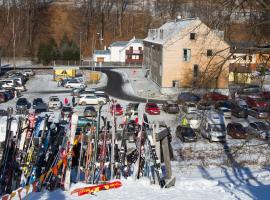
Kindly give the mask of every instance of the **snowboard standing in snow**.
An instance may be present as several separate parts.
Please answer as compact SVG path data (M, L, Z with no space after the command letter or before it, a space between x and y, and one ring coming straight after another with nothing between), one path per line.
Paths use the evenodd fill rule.
M71 170L72 160L72 156L70 152L72 151L76 131L78 122L78 116L75 112L72 116L71 121L71 126L69 134L68 132L69 138L69 148L67 158L67 165L66 169L65 178L64 186L65 190L69 190L71 182L70 180L71 176Z

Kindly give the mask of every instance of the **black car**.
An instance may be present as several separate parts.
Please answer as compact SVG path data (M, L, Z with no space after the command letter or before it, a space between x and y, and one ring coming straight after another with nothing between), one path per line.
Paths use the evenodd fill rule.
M44 112L48 112L48 110L47 106L45 107L37 107L34 112L36 115L40 114ZM45 103L45 105L46 105L46 104Z
M181 141L186 142L195 142L197 139L197 137L194 130L190 127L182 126L178 126L176 130L176 135Z
M166 102L162 105L162 109L166 112L171 114L175 114L179 113L179 108L177 103L166 101L168 102Z
M178 99L177 100L179 104L181 104L187 102L191 102L195 103L199 102L201 98L197 95L191 92L183 92L178 95Z
M31 102L30 104L26 98L19 98L17 101L16 105L16 109L19 110L30 109L31 107Z
M235 102L232 102L231 107L231 114L236 117L239 118L247 118L248 116L248 112L247 108L241 106Z
M10 100L14 98L14 91L10 90L5 90L4 93L5 95L7 100Z
M87 106L84 111L84 117L97 117L97 112L95 108L96 107L91 106Z
M0 116L8 116L8 112L6 110L0 109Z
M44 102L42 98L35 98L33 101L32 105L34 110L35 108L36 110L36 107L40 104L44 104Z

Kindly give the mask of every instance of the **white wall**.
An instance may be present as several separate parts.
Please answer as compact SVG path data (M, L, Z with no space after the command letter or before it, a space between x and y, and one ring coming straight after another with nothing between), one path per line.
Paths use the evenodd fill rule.
M111 55L109 54L94 54L94 61L97 62L97 58L99 57L103 57L104 58L104 62L110 62L111 60Z
M110 47L111 55L111 62L120 62L120 52L119 51L124 47L112 46L114 47Z

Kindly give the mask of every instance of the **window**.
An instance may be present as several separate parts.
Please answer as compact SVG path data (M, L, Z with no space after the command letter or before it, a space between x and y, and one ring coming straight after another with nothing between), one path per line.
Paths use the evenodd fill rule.
M142 51L142 47L139 47L138 50L141 51Z
M199 76L199 67L196 63L193 67L193 77L196 78Z
M195 40L196 38L196 33L190 33L190 40Z
M243 55L243 60L246 60L247 58L246 54L244 57Z
M172 87L177 88L178 87L178 83L180 83L176 80L173 80L172 83Z
M190 61L191 59L191 49L183 49L183 60L186 61Z
M252 56L249 56L249 61L252 62Z
M210 49L208 49L207 52L207 57L213 56L213 51Z
M236 59L236 55L233 55L232 57L235 61Z

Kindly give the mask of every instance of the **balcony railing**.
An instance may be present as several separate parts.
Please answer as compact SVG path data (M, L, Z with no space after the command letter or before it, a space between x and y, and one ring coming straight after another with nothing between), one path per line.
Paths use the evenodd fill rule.
M126 55L132 55L130 54L135 55L135 54L138 55L143 54L143 50L126 50Z
M132 58L128 59L128 58L124 61L127 63L141 63L139 64L143 63L143 59L130 59Z

